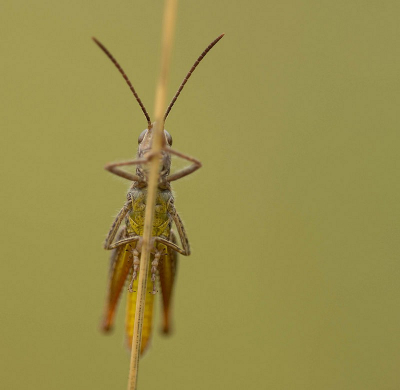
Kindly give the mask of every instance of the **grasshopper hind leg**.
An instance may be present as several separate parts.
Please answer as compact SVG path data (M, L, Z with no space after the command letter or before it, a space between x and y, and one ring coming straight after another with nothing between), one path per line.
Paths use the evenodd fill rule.
M135 247L132 252L133 260L133 267L131 281L128 290L130 293L134 292L133 287L133 285L136 279L137 279L137 274L139 269L140 261L139 256L139 252Z
M156 249L153 260L152 259L151 266L151 278L153 289L152 288L152 292L153 296L157 291L156 287L156 283L157 275L159 271L158 269L160 261L161 256L165 253L164 250L160 250Z

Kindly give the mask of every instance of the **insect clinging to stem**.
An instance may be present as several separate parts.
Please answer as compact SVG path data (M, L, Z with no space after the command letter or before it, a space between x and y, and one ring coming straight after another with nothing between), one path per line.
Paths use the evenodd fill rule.
M140 261L146 204L148 172L145 165L152 157L150 150L152 141L154 124L130 81L119 64L103 44L93 37L94 41L116 66L130 88L147 120L147 127L139 136L138 141L137 158L127 161L107 164L105 169L114 174L132 182L127 194L127 200L117 215L109 231L104 244L104 248L112 251L110 262L110 268L108 290L105 309L102 322L102 330L106 332L110 331L114 322L118 302L126 280L130 280L126 316L126 341L129 349L131 346L135 313L137 280ZM172 149L172 137L164 128L164 133L154 219L152 229L150 268L147 277L147 290L148 294L146 298L142 336L141 353L148 347L151 333L153 305L157 276L161 287L163 312L163 324L162 331L166 334L170 332L171 326L170 320L172 295L177 266L177 254L190 255L190 245L181 219L174 206L174 200L170 183L191 174L201 167L201 162L194 158ZM164 115L164 122L186 83L200 62L211 49L225 34L220 34L201 54L188 72L169 105ZM192 164L174 173L170 173L171 161L171 154L180 157ZM136 165L136 174L124 170L123 167ZM177 243L176 235L171 226L174 222L180 239L181 247Z

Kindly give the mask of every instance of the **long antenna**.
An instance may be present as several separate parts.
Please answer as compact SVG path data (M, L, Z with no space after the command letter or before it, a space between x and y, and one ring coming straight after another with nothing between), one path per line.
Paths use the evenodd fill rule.
M141 100L135 90L129 79L122 68L117 61L112 55L105 47L105 46L94 37L92 37L93 40L108 57L113 63L119 71L125 80L136 99L140 106L147 120L148 124L148 129L151 129L152 125L150 117L145 108Z
M214 40L202 53L198 58L186 76L168 107L165 113L164 118L164 122L176 101L186 83L198 65L205 56L216 44L224 35L225 34L222 34Z

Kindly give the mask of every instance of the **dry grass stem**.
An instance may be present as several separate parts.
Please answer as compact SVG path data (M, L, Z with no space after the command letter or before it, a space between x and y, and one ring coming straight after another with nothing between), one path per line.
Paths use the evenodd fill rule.
M159 79L156 90L155 105L155 115L156 121L153 128L153 137L152 148L153 157L149 164L149 176L143 238L138 285L137 298L132 346L128 386L128 390L136 390L137 386L138 373L143 321L146 294L147 276L149 268L150 250L155 204L159 175L161 149L163 145L163 136L164 122L163 118L166 105L166 92L173 38L175 26L177 5L177 0L166 0L165 3L162 36L162 44L161 67Z

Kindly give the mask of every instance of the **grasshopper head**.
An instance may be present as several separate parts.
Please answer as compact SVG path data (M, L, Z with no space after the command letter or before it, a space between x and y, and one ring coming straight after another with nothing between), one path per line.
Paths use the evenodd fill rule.
M153 136L153 130L152 128L150 129L146 129L142 131L138 138L138 157L145 157L145 154L150 150L152 142ZM172 137L167 130L164 129L165 145L170 146L168 147L172 146Z
M154 132L153 127L149 129L146 129L139 135L138 140L138 155L137 153L138 158L145 158L148 153L150 152L152 143L153 137ZM169 154L164 150L161 153L163 162L160 174L161 176L169 174L170 167L171 163L171 158ZM165 145L169 147L172 145L172 138L168 131L164 130L164 137ZM140 172L147 175L147 170L143 169L143 167L140 167Z

